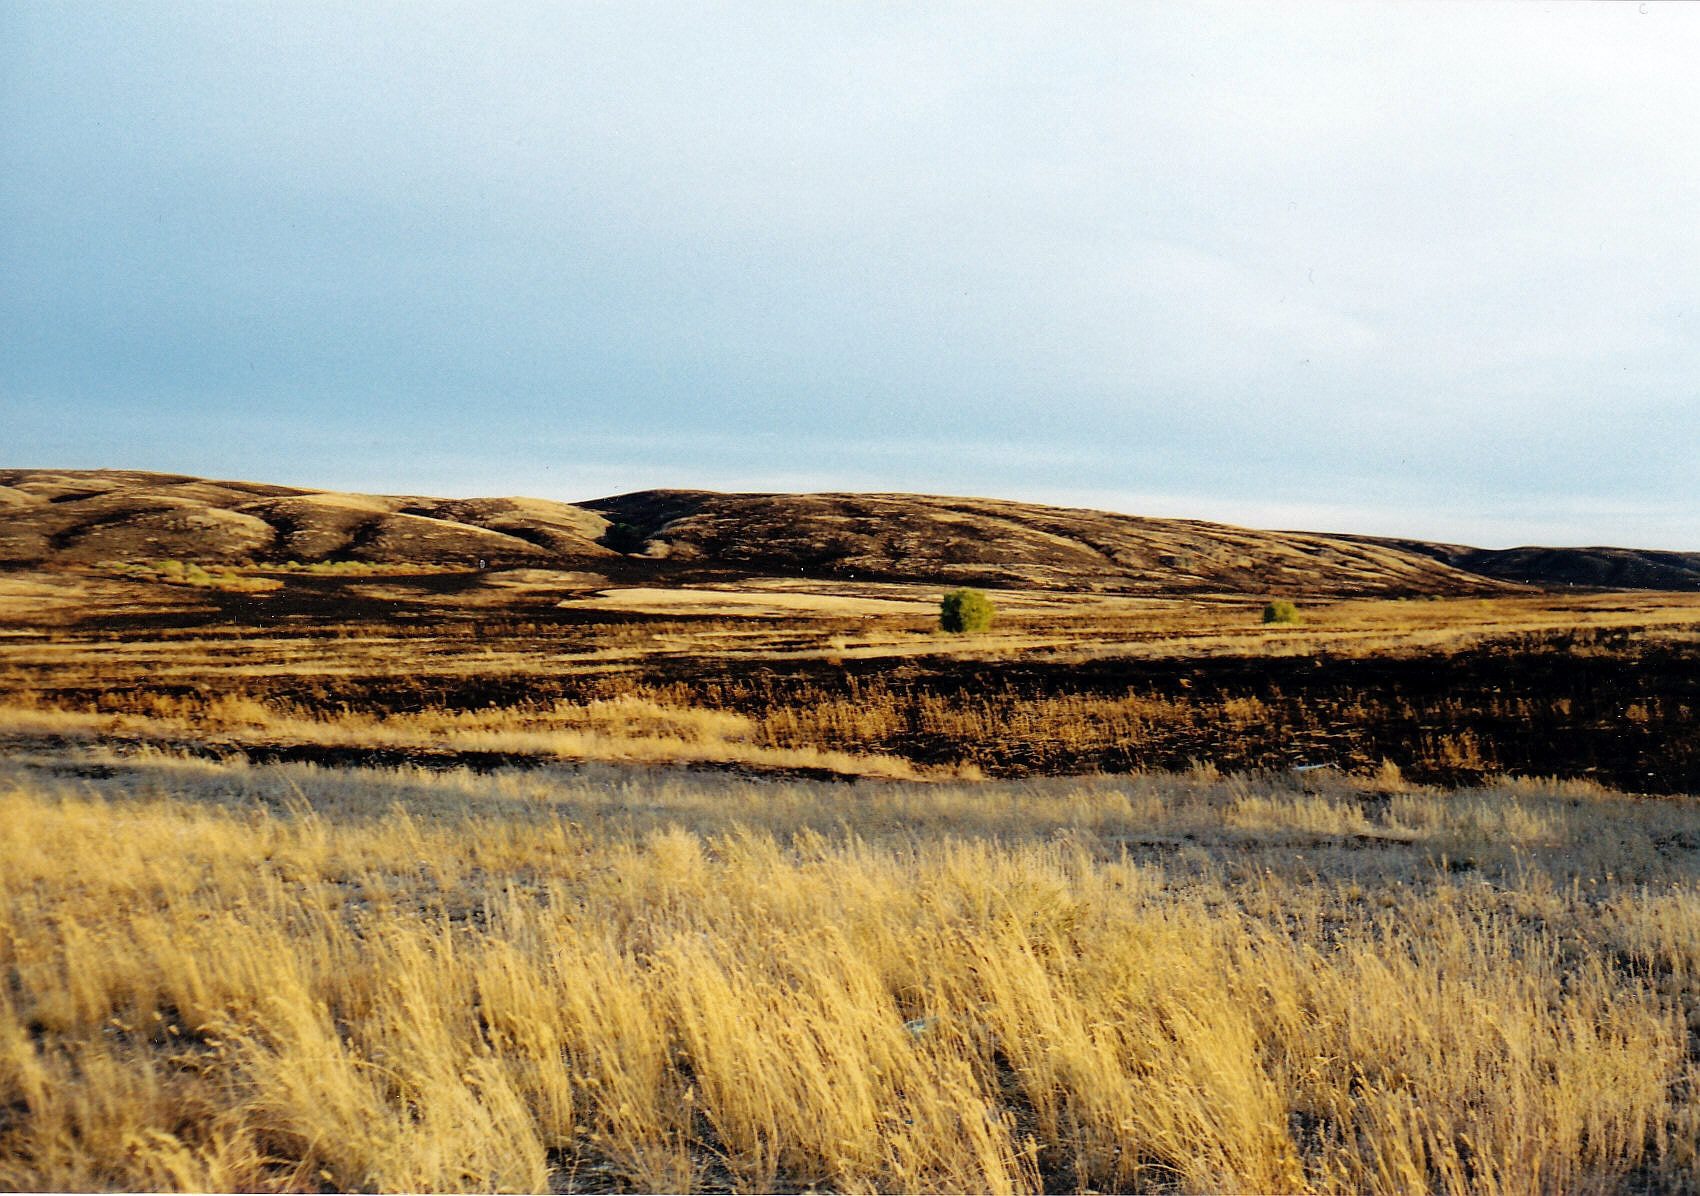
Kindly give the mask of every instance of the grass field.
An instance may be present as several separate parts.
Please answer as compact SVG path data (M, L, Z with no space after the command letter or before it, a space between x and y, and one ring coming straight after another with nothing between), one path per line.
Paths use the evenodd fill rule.
M937 590L911 585L766 579L664 588L550 570L190 567L0 572L0 1187L70 1189L1687 1192L1700 1185L1700 805L1700 598L1671 594L1528 594L1301 603L1302 624L1266 627L1255 597L1003 592L991 632L954 638L936 630Z
M1448 793L1381 778L1164 776L930 784L781 782L603 767L486 773L271 766L95 751L14 755L0 791L0 1185L19 1188L452 1189L1244 1190L1409 1192L1688 1191L1699 1182L1696 1030L1700 1030L1700 813L1692 799L1625 799L1587 784L1526 782Z
M1260 602L1240 594L1168 599L1041 591L997 593L998 621L987 634L948 637L937 630L938 590L926 586L756 579L715 588L596 587L585 575L533 569L483 573L271 570L234 576L278 584L259 593L89 570L0 573L0 742L48 735L249 753L259 758L381 763L575 759L682 760L761 769L891 776L1009 776L1185 768L1195 759L1238 770L1322 764L1368 774L1388 760L1419 781L1469 785L1500 774L1576 776L1631 791L1700 792L1700 597L1686 594L1589 593L1301 603L1301 625L1264 626Z

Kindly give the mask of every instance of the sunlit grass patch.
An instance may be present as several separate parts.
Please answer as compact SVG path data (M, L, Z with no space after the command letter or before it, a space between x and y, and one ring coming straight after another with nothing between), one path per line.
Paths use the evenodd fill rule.
M20 757L0 780L0 1181L6 1187L435 1190L635 1189L1464 1191L1691 1190L1697 1181L1693 977L1700 974L1699 817L1691 800L1648 801L1539 781L1457 793L1331 774L1092 777L969 784L777 783L594 766L490 774L229 764L182 755Z

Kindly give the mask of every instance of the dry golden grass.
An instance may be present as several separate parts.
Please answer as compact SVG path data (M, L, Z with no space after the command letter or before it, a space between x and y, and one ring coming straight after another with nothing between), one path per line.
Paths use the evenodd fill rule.
M502 752L541 758L704 762L888 776L1117 770L1211 758L1235 767L1320 760L1363 771L1387 756L1425 778L1455 781L1506 771L1563 771L1663 789L1691 787L1696 757L1681 738L1696 706L1687 679L1700 623L1700 600L1691 595L1597 595L1345 603L1307 608L1305 625L1269 628L1248 601L1188 602L1078 595L1023 595L1002 613L996 635L951 637L929 630L931 616L825 617L824 608L901 605L921 588L865 584L837 597L816 595L813 582L747 586L754 603L798 604L783 620L752 616L735 602L694 619L622 623L528 622L524 606L465 619L434 608L418 620L307 614L299 621L169 625L183 616L131 611L135 625L59 625L36 588L0 596L0 617L29 608L37 623L0 635L0 734L98 733L152 742L375 749L393 752ZM1443 669L1468 661L1460 687L1426 686L1419 668L1388 684L1378 665L1431 660ZM1556 659L1603 658L1612 670L1574 683L1543 665ZM1288 668L1278 687L1262 684L1246 660ZM700 589L682 592L694 602L738 596ZM1361 679L1343 674L1342 661L1363 662ZM1333 671L1301 674L1314 661Z
M0 790L0 1186L61 1188L446 1189L823 1187L843 1190L1690 1191L1698 1184L1695 1032L1700 1025L1700 813L1691 800L1633 801L1585 784L1527 782L1456 794L1412 788L1397 778L1161 776L936 785L764 783L610 768L497 773L347 772L93 753L79 758L15 757Z
M898 779L978 777L976 766L919 767L902 758L875 751L850 752L812 746L807 741L775 742L760 720L734 712L661 702L628 692L606 699L469 710L439 708L382 715L343 709L328 713L231 694L207 700L154 695L132 702L141 712L76 711L28 700L0 704L0 728L13 735L95 739L115 737L155 744L210 743L225 749L261 750L275 746L431 755L475 753L517 758L735 765L769 771L802 770Z
M171 676L213 681L262 669L273 675L332 675L393 666L398 656L424 651L433 668L523 676L634 665L660 658L725 660L731 666L807 659L904 660L929 657L1074 661L1317 654L1357 657L1458 651L1486 640L1528 634L1631 632L1652 642L1693 642L1700 633L1700 595L1679 593L1518 594L1485 599L1299 601L1304 624L1269 626L1260 621L1263 594L1141 598L1062 591L991 590L1000 614L994 632L972 637L943 636L936 627L941 587L916 584L753 579L718 589L596 588L590 574L541 570L493 572L465 588L443 591L430 584L440 568L353 564L237 571L244 580L316 578L354 596L380 594L387 610L430 619L428 626L317 613L304 624L195 622L195 586L119 582L102 569L0 573L0 627L21 633L0 640L0 670L90 671L134 659ZM556 610L632 615L631 624L538 625ZM119 634L96 625L60 626L69 615L141 616L144 622ZM179 617L183 626L148 625L166 611ZM394 583L381 590L362 584L369 574ZM252 613L266 613L268 598L256 597Z

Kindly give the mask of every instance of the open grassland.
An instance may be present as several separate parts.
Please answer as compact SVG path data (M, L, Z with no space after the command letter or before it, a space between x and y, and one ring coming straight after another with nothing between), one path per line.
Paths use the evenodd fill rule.
M1630 791L1700 791L1700 595L1599 593L1300 603L1301 624L1264 626L1260 601L1243 595L1164 599L1061 592L997 592L998 621L988 633L954 637L938 632L936 588L755 578L716 587L620 587L592 575L541 570L389 572L234 570L237 581L277 583L258 592L91 569L0 573L0 742L59 737L245 752L257 759L496 764L502 759L684 761L749 768L900 777L1046 774L1181 768L1198 759L1241 770L1323 763L1364 774L1390 760L1416 780L1462 785L1503 773L1593 778Z
M1700 1191L1700 803L1700 660L1700 594L1533 590L1528 576L1692 579L1693 558L1606 550L1496 554L910 496L723 496L656 491L578 508L532 501L387 498L150 476L11 473L0 501L0 824L0 1188L1479 1192ZM938 631L940 593L967 579L993 587L997 622L974 636ZM1263 625L1269 597L1297 599L1298 623Z
M1700 809L1692 798L1624 798L1587 783L1526 781L1448 793L1380 777L1161 775L948 783L759 781L679 771L551 766L522 771L341 770L97 749L12 752L0 780L0 1186L20 1188L449 1189L1237 1190L1345 1192L1693 1191L1700 1182Z

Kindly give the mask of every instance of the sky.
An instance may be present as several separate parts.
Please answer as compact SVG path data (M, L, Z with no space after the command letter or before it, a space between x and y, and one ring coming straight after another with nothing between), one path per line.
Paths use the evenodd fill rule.
M586 498L654 486L749 490L894 490L1013 498L1276 527L1402 535L1478 544L1599 543L1700 550L1700 5L1640 4L1115 4L173 3L0 0L0 467L134 468L388 493Z

